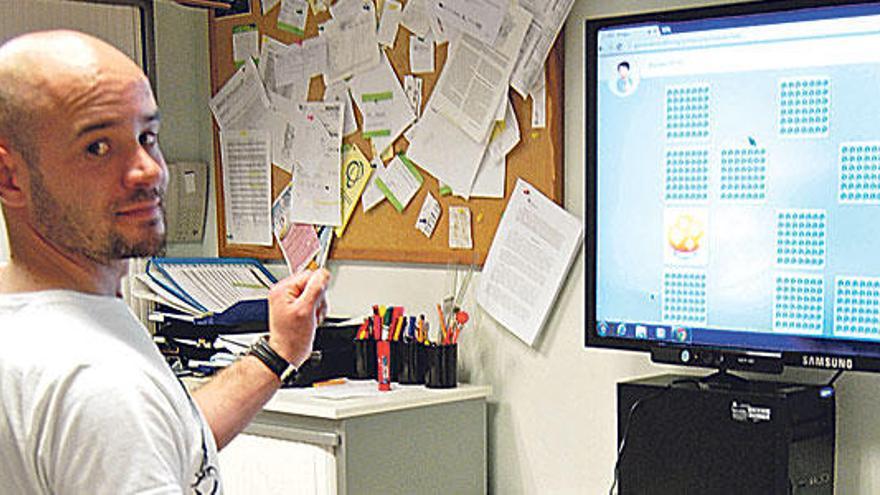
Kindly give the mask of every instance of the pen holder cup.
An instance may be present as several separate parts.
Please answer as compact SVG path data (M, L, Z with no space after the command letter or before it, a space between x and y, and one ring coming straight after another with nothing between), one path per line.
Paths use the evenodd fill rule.
M402 352L403 342L395 341L391 341L390 344L390 378L392 382L399 382L400 369L402 358Z
M351 378L356 379L375 379L377 375L377 364L376 341L372 339L359 339L353 341L354 349L354 360L353 373Z
M427 347L421 343L412 342L410 343L399 343L398 348L399 352L398 369L398 382L402 384L423 384L425 380L426 358L425 351Z
M451 345L430 346L425 350L427 361L427 366L425 376L425 384L427 388L453 388L457 386L457 345L453 344Z

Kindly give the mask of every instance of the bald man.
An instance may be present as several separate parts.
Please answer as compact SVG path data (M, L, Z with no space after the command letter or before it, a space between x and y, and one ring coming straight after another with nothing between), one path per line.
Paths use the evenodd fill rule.
M215 453L239 433L280 386L279 358L286 373L300 365L310 353L316 325L326 310L327 271L311 272L279 282L270 293L269 338L190 397L171 372L144 329L120 299L120 285L129 258L155 255L164 247L165 227L162 198L167 182L167 168L158 145L160 117L148 80L134 63L110 45L78 32L55 31L27 34L0 46L0 199L9 237L10 263L0 273L0 493L31 494L222 493Z

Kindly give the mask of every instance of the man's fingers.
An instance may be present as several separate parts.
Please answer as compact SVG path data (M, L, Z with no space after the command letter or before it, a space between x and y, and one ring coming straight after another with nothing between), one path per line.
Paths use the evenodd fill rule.
M308 270L304 270L294 275L291 275L277 282L273 289L279 294L285 295L289 294L294 298L298 297L303 291L314 272Z
M324 291L326 290L330 275L326 270L321 269L313 273L313 274L309 279L300 297L308 304L313 306L321 300L324 296Z

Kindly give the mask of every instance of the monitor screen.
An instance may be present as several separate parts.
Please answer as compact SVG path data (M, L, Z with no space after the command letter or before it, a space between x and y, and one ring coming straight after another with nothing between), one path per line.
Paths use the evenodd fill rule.
M804 2L762 2L588 22L587 29L587 202L594 230L588 244L587 345L647 349L653 346L703 346L779 353L790 364L830 367L829 357L859 358L864 368L880 354L880 5L803 6Z

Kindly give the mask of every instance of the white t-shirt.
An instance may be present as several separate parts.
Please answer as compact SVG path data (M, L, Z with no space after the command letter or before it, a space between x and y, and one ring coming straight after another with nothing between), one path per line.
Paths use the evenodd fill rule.
M121 300L69 291L49 291L0 296L0 494L142 494L221 493L215 441L202 415L179 383L144 329Z

